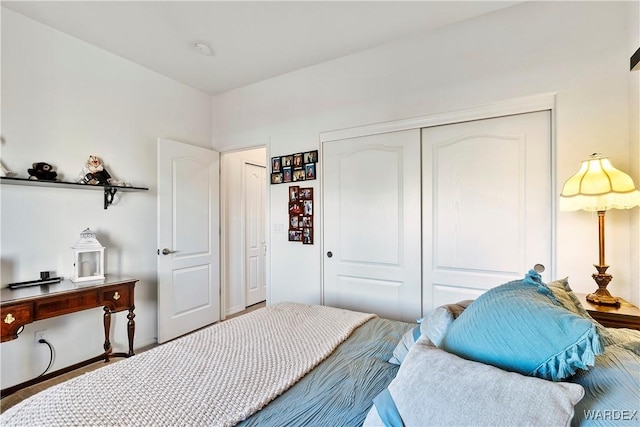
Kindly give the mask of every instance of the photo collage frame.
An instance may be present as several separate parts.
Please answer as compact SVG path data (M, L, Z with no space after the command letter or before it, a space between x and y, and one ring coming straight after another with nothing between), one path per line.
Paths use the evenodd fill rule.
M288 205L289 219L288 240L294 242L301 242L304 244L313 244L314 239L313 226L314 205L313 194L313 188L302 188L298 186L290 186L289 189Z
M295 182L316 179L317 173L318 151L314 150L308 152L272 157L271 162L271 184L277 184Z

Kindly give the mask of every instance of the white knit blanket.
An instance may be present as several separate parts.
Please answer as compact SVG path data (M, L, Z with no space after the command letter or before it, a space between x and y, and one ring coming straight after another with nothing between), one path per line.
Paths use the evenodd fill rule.
M135 356L106 366L46 390L5 411L0 418L0 425L41 426L231 426L260 409L292 385L324 359L359 326L375 315L321 306L281 303L217 324Z

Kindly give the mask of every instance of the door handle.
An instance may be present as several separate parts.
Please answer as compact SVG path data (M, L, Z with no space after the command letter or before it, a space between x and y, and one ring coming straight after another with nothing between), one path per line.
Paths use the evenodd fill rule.
M167 248L163 248L162 250L162 254L165 255L172 254L170 253L175 253L176 251L171 250ZM158 254L160 254L160 250L158 250Z
M328 251L326 255L327 255L328 258L331 258L333 255L334 254L330 251Z

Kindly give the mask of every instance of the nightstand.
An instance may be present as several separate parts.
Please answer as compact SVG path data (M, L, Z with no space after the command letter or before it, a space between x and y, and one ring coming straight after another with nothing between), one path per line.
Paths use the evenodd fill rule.
M640 309L631 303L620 298L621 302L620 307L594 304L586 300L586 294L575 293L582 305L593 318L606 327L621 328L626 328L640 330Z

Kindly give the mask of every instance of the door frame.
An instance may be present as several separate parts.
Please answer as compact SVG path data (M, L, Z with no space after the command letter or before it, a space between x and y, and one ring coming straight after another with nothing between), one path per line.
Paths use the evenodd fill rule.
M557 199L556 146L556 100L557 94L554 92L504 100L454 111L413 118L374 124L320 133L319 138L319 154L322 159L323 143L332 141L404 130L452 124L469 121L486 119L518 114L528 113L549 110L551 118L551 150L550 154L551 176L551 252L550 256L551 266L546 266L550 277L556 277L557 255L556 251L557 227ZM320 241L320 263L323 267L323 256L325 252L324 233ZM320 269L321 279L321 303L324 304L324 267ZM324 169L319 185L321 195L324 189ZM322 199L319 206L321 218L324 218L324 202Z
M268 144L264 144L244 148L240 148L226 151L220 153L220 226L221 230L220 237L221 252L220 250L221 300L220 316L222 320L234 313L227 313L228 308L226 303L228 291L229 291L227 262L229 261L228 244L229 239L228 235L229 219L227 215L229 186L228 180L229 176L225 168L226 164L222 158L231 154L261 149L265 149L265 157L262 164L259 162L246 159L242 159L242 186L243 192L245 187L244 178L244 173L245 163L249 163L266 168L265 215L265 238L267 249L267 256L265 260L265 272L267 304L270 300L269 293L270 289L268 272L270 251L268 249L270 246L270 215L268 174L268 157L269 153ZM241 274L244 281L244 256L245 244L244 240L245 234L245 216L244 212L245 206L243 197L241 209L242 214L241 227L241 249L243 252ZM245 302L244 289L243 291L243 305Z

